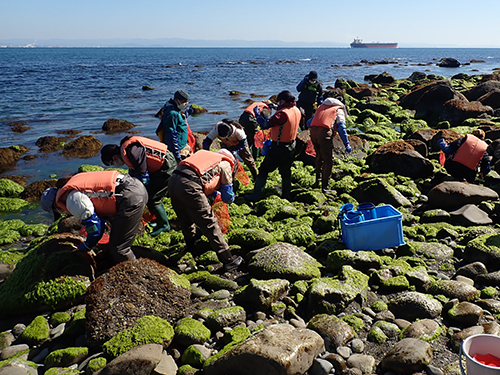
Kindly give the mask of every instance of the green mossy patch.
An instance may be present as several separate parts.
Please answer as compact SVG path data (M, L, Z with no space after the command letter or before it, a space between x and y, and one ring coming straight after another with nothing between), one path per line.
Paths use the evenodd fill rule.
M10 198L17 197L24 191L23 187L17 183L13 181L8 179L3 178L1 179L0 180L0 197L6 197Z
M49 326L48 322L46 318L42 316L37 316L26 328L23 332L20 337L20 341L28 344L29 345L38 345L44 342L49 339Z
M201 321L191 318L187 317L180 320L178 324L174 329L176 342L178 342L182 345L187 346L194 344L202 344L209 340L211 336L211 332Z
M107 365L107 361L106 358L102 357L97 357L99 358L94 358L90 360L87 367L88 369L92 374L103 368Z
M54 309L58 306L64 304L72 304L77 300L83 297L90 282L87 278L75 279L63 276L54 280L50 280L46 282L40 282L34 285L31 291L25 295L26 299L30 304L37 305L48 306Z
M228 243L231 245L236 245L240 246L245 249L249 250L262 248L270 245L276 241L272 234L264 230L258 229L236 229L238 230L231 231L228 236Z
M30 204L29 202L19 198L12 198L0 197L0 212L19 212Z
M171 342L174 336L174 330L170 324L165 320L154 316L144 316L137 321L134 327L124 330L103 344L103 352L110 357L115 358L128 351L138 346L148 344L154 343L162 345L166 349Z
M80 362L89 355L89 349L86 347L69 347L67 348L61 349L53 351L45 358L44 365L46 368L59 367L67 367Z

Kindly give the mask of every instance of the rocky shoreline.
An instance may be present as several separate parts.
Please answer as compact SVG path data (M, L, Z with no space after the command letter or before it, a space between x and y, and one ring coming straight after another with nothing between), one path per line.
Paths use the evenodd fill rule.
M248 205L241 196L254 188L239 184L235 203L229 206L232 223L226 238L233 253L244 257L246 264L236 272L226 273L202 236L193 249L186 249L168 198L164 202L174 229L153 239L145 227L133 245L139 259L110 267L105 244L100 247L95 281L86 262L70 250L80 240L79 225L69 217L51 225L27 224L17 218L0 222L0 276L2 280L0 287L0 374L290 374L324 375L329 374L460 374L458 351L463 340L473 334L486 333L500 336L500 250L499 209L500 176L494 169L477 185L454 181L439 164L437 140L444 137L448 142L479 128L485 131L488 142L500 138L500 75L440 77L417 72L407 79L397 80L387 74L366 77L370 85L342 79L326 89L344 93L350 113L347 124L353 153L345 156L340 138L336 137L334 173L330 185L333 193L325 195L315 185L313 158L304 152L309 132L300 132L300 149L292 171L292 201L279 198L280 174L271 174L261 201ZM405 245L374 251L351 251L339 240L338 215L342 203L391 205L401 212ZM3 212L18 212L35 204L44 188L55 185L55 180L38 181L23 187L22 178L0 179L0 207ZM93 136L83 136L71 142L56 136L39 141L40 152L94 153L101 147ZM0 149L2 172L8 171L27 150L21 146ZM108 123L107 131L131 131L134 125L119 119ZM101 166L83 165L79 171L100 170Z

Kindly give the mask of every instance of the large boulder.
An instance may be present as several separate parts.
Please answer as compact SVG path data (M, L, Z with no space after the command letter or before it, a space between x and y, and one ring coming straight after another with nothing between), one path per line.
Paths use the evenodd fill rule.
M65 145L63 150L62 155L66 157L81 158L88 158L96 156L99 152L102 147L102 142L101 142L93 136L87 135L89 136L82 136L72 141Z
M395 207L406 206L410 206L411 202L385 180L380 178L372 178L374 179L367 180L359 184L350 194L359 202L370 202L375 205L384 204L389 204Z
M441 118L441 114L444 104L450 100L455 99L466 100L465 96L460 93L452 87L450 82L446 80L439 80L425 86L420 86L411 92L401 97L400 104L403 108L415 110L415 117L423 119L429 124L436 125L439 121L443 121Z
M186 310L190 305L190 284L188 280L166 267L150 259L141 258L120 263L96 279L88 289L86 299L87 310L86 333L90 345L98 347L124 329L132 327L141 318L147 315L154 315L167 321L172 324L178 319L185 316Z
M432 163L415 150L414 146L404 141L398 141L385 144L379 147L368 159L368 163L372 171L380 174L392 172L396 174L414 178L425 178L431 176L434 168Z
M496 109L500 108L500 87L499 89L495 89L485 94L477 99L477 101L478 101L485 106L488 106L494 109Z
M461 65L459 61L453 58L442 58L437 65L440 67L458 67Z
M458 98L447 101L443 106L442 111L439 117L439 121L447 121L453 126L457 126L461 125L463 121L469 118L475 118L483 114L492 115L494 114L492 108L484 105L478 101L469 102L469 101Z
M446 181L434 187L428 194L428 202L431 206L447 210L457 209L468 204L478 204L484 201L495 201L499 199L498 193L487 187L463 182L451 181Z
M125 120L111 119L109 119L104 122L102 129L104 132L112 134L112 133L123 132L131 129L137 125L135 125Z
M228 351L223 350L205 362L203 373L207 375L232 374L247 375L281 375L304 374L311 366L314 360L324 349L324 343L322 337L317 333L309 329L301 328L295 328L288 324L279 324L269 326L248 339L232 347Z
M10 148L0 148L0 173L3 173L10 170L14 168L16 164L22 156L22 152L18 149L9 147Z
M500 81L493 80L489 80L463 92L466 98L470 101L476 101L483 96L491 92L496 90L500 90Z

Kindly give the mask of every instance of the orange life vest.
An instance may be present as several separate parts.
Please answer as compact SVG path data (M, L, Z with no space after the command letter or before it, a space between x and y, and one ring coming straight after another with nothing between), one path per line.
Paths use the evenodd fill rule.
M137 136L133 136L126 141L120 147L123 160L126 165L131 169L133 169L133 165L126 154L126 148L130 145L134 143L138 143L142 145L145 149L146 153L146 158L147 168L148 172L152 173L160 170L165 160L166 155L168 148L166 144L144 137Z
M466 136L466 139L459 148L456 153L452 156L452 160L453 160L473 170L475 170L483 157L488 145L487 143L481 140L473 135L470 134Z
M271 127L271 139L276 142L282 142L287 143L295 140L299 126L301 118L301 113L299 109L295 106L287 108L283 108L277 112L285 112L287 116L287 122L280 126L275 126ZM281 136L280 133L280 128L281 130Z
M263 109L266 109L270 111L270 109L265 103L261 102L255 102L246 108L244 111L245 112L252 114L255 118L254 109L254 108L258 106L261 114Z
M334 122L337 116L337 111L343 106L335 105L329 105L321 104L317 109L311 122L311 127L316 126L324 127L328 129L331 129Z
M65 193L69 193L73 190L77 190L89 197L94 206L95 213L101 217L113 216L116 212L116 198L114 194L117 184L117 177L122 174L118 171L100 171L96 172L91 172L79 173L69 179L69 180L63 187L59 189L56 195L56 204L69 214L65 200ZM62 199L64 195L64 200Z
M221 174L220 163L224 160L229 162L232 170L234 170L235 164L233 159L225 155L205 150L199 150L194 154L180 162L179 165L185 165L197 172L200 177L204 190L205 195L208 195L220 188L220 180Z

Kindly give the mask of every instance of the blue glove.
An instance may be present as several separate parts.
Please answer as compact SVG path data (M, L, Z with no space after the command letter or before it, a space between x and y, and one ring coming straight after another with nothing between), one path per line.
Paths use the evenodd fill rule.
M195 109L194 111L194 107L193 109L191 105L190 107L186 109L184 113L185 113L186 118L187 118L194 113Z
M260 114L260 110L258 106L257 105L254 109L254 113L257 123L264 129L268 127L268 122L269 120L265 118Z
M349 144L348 146L347 144L346 148L346 152L349 153L353 150L352 149Z
M148 171L146 171L143 175L138 177L138 178L145 186L149 184L150 179Z
M219 196L221 193L219 191L215 190L215 191L208 195L207 197L212 199L216 199L218 195Z
M444 138L442 138L438 141L440 149L444 152L447 156L451 154L451 150L449 146L447 144Z
M308 121L307 119L306 126L308 128L312 127L311 126L312 121L314 117L315 116L311 117Z
M345 124L343 123L341 123L337 125L337 131L347 151L347 149L348 145L349 147L349 142Z
M87 219L82 221L82 226L83 224L87 233L87 239L79 245L78 250L86 252L90 251L98 242L101 238L103 234L104 224L98 216L95 213Z
M242 139L238 144L235 149L235 151L233 151L233 155L237 158L238 153L245 148L246 144L247 144L247 140L246 139Z
M318 106L322 104L324 99L323 100L323 96L320 96L319 98L318 96L317 103Z
M210 148L211 142L212 144L212 139L211 139L207 137L203 140L202 144L202 148L205 150L209 150Z
M220 187L221 197L223 201L224 202L228 204L232 203L234 200L235 195L233 191L233 186L232 184L224 185L222 183Z
M269 106L268 107L271 109L277 109L277 105L275 103L271 103L267 105Z

